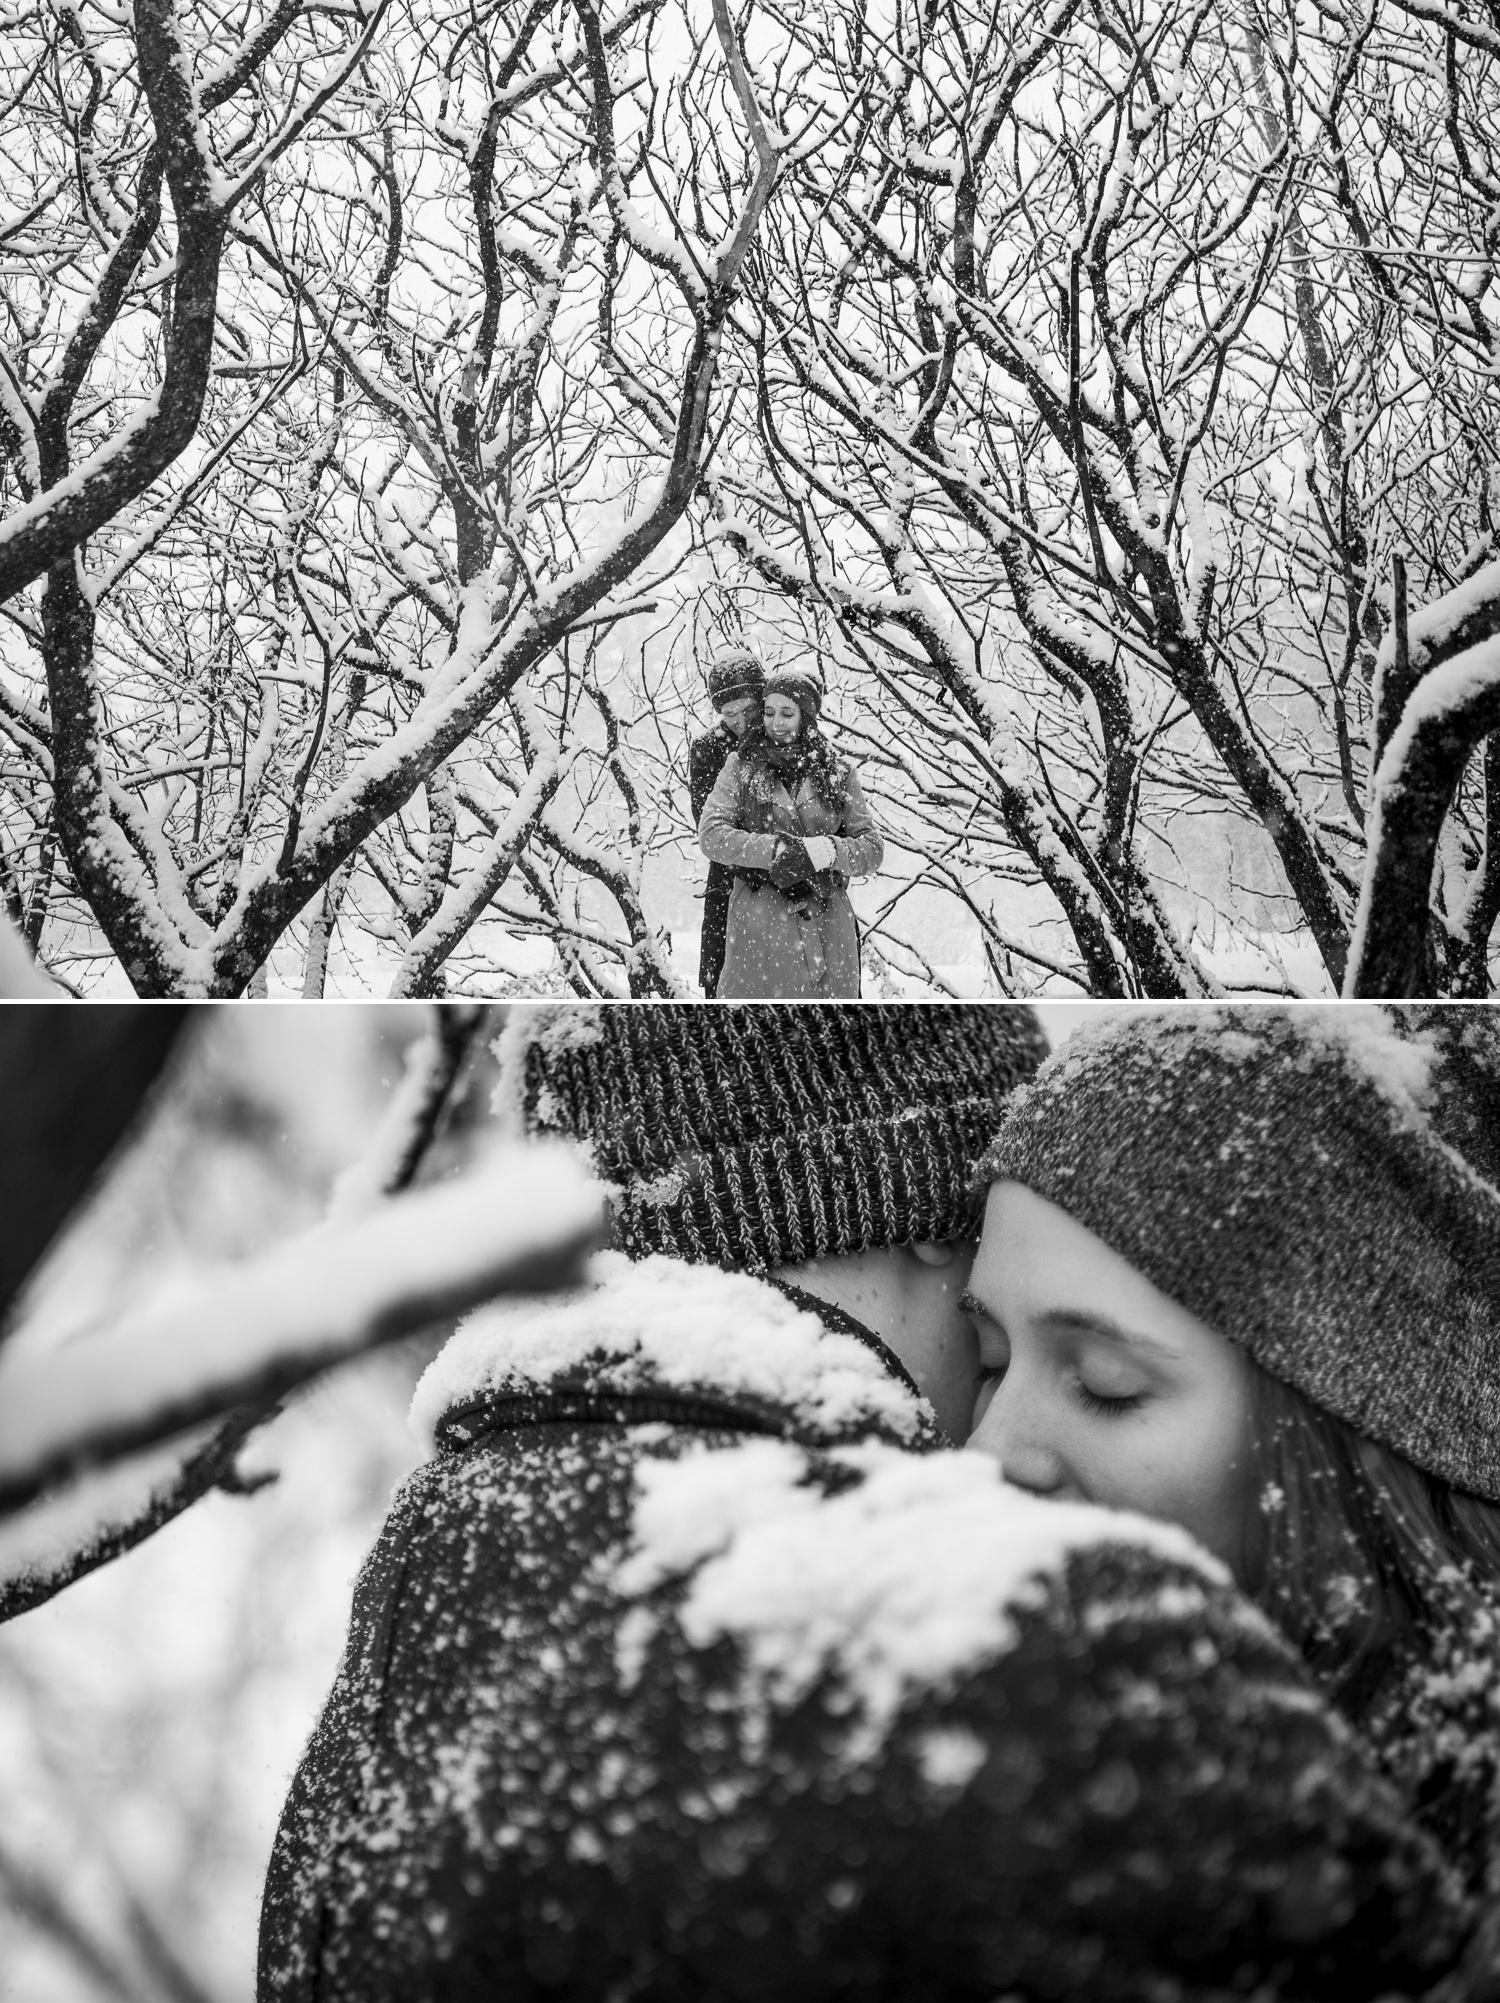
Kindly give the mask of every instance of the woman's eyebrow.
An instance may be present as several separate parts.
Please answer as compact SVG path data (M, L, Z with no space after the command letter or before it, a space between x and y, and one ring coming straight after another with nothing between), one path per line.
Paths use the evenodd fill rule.
M966 1287L959 1296L959 1307L964 1312L999 1325L999 1319L994 1310L970 1288Z
M1038 1310L1034 1318L1038 1325L1056 1333L1089 1336L1100 1336L1136 1350L1143 1350L1164 1358L1173 1355L1171 1348L1144 1332L1117 1322L1107 1315L1064 1308Z

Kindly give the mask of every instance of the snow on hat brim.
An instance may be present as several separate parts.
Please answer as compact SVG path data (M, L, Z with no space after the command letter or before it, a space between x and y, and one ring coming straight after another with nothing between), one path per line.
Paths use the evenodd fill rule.
M1500 1103L1500 1026L1463 1010L1471 1024L1344 1004L1329 1008L1226 1007L1131 1011L1072 1037L1012 1102L982 1168L989 1180L1013 1179L1059 1205L1166 1293L1314 1402L1454 1487L1500 1500L1500 1191L1494 1179L1495 1154L1474 1122L1477 1098Z

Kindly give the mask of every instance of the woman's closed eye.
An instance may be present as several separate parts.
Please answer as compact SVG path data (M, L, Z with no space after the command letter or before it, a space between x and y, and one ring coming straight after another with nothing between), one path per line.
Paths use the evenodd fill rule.
M1150 1380L1133 1358L1120 1354L1114 1344L1101 1342L1084 1346L1070 1373L1075 1400L1085 1411L1115 1417L1137 1408L1144 1402L1150 1388Z
M1080 1377L1074 1382L1074 1396L1079 1405L1088 1412L1104 1416L1120 1416L1141 1406L1145 1401L1145 1391L1110 1393L1094 1390Z

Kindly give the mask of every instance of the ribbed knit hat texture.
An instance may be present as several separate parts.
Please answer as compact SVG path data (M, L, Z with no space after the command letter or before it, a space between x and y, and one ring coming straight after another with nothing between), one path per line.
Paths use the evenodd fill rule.
M760 694L765 686L765 672L758 658L746 649L720 657L708 670L707 681L711 699L717 704L739 697Z
M982 1167L988 1179L1013 1179L1058 1204L1179 1303L1244 1348L1266 1369L1363 1433L1458 1488L1500 1501L1500 1012L1460 1006L1251 1006L1130 1010L1071 1037L1011 1105Z
M1012 1088L1035 1071L1048 1046L1033 1012L1023 1005L615 1005L517 1008L500 1039L502 1075L496 1103L523 1132L571 1137L583 1144L612 1194L614 1241L634 1257L654 1252L751 1271L872 1247L977 1235L980 1204L973 1172Z

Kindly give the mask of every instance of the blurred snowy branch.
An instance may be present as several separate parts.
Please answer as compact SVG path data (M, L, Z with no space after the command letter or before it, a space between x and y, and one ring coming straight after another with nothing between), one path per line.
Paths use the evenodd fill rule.
M332 1217L350 1219L371 1208L380 1198L394 1195L408 1187L457 1096L467 1063L483 1042L492 1011L482 1006L452 1004L429 1009L426 1033L408 1049L402 1082L385 1111L378 1132L359 1160L337 1181L330 1208Z
M87 1471L104 1470L238 1407L264 1408L328 1367L420 1330L502 1292L562 1284L574 1275L600 1227L600 1197L571 1152L561 1147L508 1150L463 1180L402 1198L353 1221L334 1220L237 1268L180 1286L128 1315L105 1333L70 1344L54 1355L28 1356L0 1370L0 1517L37 1503L52 1484ZM250 1428L242 1419L188 1456L176 1474L141 1469L133 1494L104 1483L93 1508L82 1490L41 1507L63 1508L62 1532L38 1567L37 1525L19 1526L23 1589L0 1604L11 1615L37 1602L39 1568L55 1591L80 1573L86 1554L124 1549L233 1471L233 1454Z

